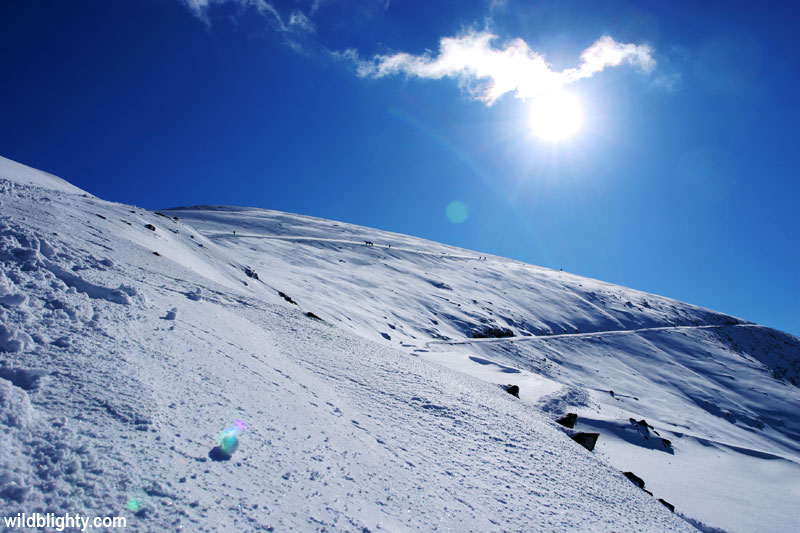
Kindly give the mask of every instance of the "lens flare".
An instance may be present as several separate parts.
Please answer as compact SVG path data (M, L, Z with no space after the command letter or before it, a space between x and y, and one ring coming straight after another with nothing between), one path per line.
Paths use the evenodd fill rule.
M449 203L446 207L446 216L451 223L458 224L465 222L469 215L468 207L462 202L456 200Z
M141 502L137 499L129 499L126 504L128 510L134 513L138 512L141 508L142 507Z
M238 448L239 444L239 435L248 429L246 424L242 419L237 419L231 427L221 432L217 435L218 444L218 448L221 453L227 456L231 456Z
M143 489L139 488L128 493L128 498L125 505L128 511L134 514L142 512L146 512L147 508L151 506L147 494Z

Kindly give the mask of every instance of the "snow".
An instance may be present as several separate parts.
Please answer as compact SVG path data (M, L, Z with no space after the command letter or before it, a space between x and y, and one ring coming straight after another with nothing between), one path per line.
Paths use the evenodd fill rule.
M21 184L73 194L88 194L83 190L60 178L48 173L26 166L4 157L0 156L0 175L8 181L5 185L16 184Z
M75 511L98 516L126 515L133 531L190 530L301 531L683 531L697 526L734 531L796 530L800 525L800 414L800 339L708 309L598 281L402 235L322 219L253 208L203 206L154 212L98 199L59 179L0 157L0 498L4 514ZM601 433L594 452L581 448L555 420L567 411L579 414L575 430ZM248 425L233 456L215 453L220 433L240 419ZM621 475L626 470L644 479L651 496ZM509 338L471 338L488 330L512 330ZM497 385L519 385L519 400ZM677 506L674 514L657 501L659 497Z

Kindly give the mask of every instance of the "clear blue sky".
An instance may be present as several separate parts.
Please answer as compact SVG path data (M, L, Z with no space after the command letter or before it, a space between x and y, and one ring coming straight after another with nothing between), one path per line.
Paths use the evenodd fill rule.
M185 0L1 0L0 5L0 155L54 173L103 198L153 208L198 204L250 205L329 218L414 235L600 279L702 305L800 335L800 278L797 84L800 71L799 3L590 1L492 2L343 1ZM584 125L574 136L555 144L532 134L529 116L535 97L520 98L510 89L488 105L487 86L504 80L451 70L435 75L425 66L438 65L441 39L489 34L498 36L487 46L500 55L513 42L525 44L527 57L544 57L551 72L581 67L581 54L604 36L644 53L573 80L565 87L582 102ZM455 200L468 207L468 217L459 224L447 219L446 208ZM380 77L378 53L403 63ZM526 89L538 90L537 79L527 81Z

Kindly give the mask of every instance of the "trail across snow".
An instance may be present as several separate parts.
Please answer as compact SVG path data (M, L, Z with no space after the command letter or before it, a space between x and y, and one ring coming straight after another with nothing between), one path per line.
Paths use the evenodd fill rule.
M473 259L480 260L483 256L477 255L455 254L449 254L446 252L438 252L438 253L409 248L400 246L392 248L391 244L374 243L371 241L360 241L341 239L300 236L290 236L284 235L280 236L257 234L244 234L238 233L234 234L224 233L208 233L206 236L211 239L234 239L245 238L266 239L290 241L344 244L356 246L365 246L387 251L392 250L436 257L447 256L451 258L462 259Z

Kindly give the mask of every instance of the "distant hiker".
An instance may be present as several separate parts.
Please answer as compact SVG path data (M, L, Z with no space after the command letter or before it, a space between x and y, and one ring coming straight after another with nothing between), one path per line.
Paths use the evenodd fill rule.
M236 232L234 229L233 232L234 236L236 233Z

